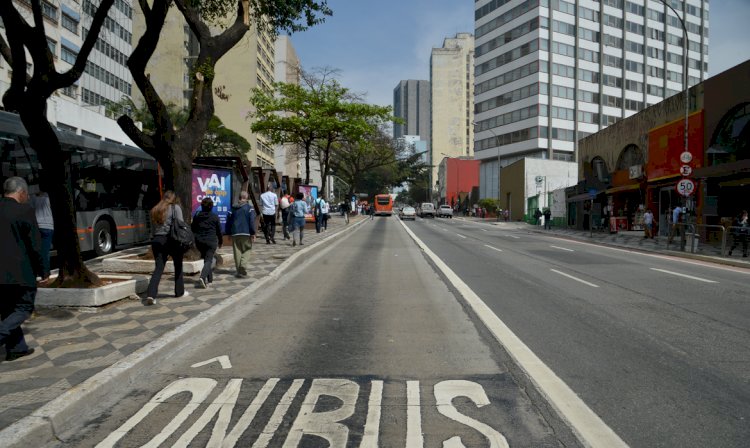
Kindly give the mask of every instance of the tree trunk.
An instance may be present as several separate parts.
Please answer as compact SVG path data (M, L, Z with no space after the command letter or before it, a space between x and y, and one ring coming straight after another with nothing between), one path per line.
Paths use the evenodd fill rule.
M48 122L44 113L46 100L39 104L29 105L20 111L20 117L26 129L35 131L28 134L31 146L36 149L42 168L41 182L43 190L48 192L54 221L54 245L58 255L59 267L59 274L52 287L84 287L102 285L99 277L88 269L83 262L80 251L79 237L77 230L76 213L74 207L69 172L69 156L61 150L59 140Z
M310 151L311 143L306 143L305 150L305 161L306 171L305 184L308 185L310 184L310 160L311 156Z

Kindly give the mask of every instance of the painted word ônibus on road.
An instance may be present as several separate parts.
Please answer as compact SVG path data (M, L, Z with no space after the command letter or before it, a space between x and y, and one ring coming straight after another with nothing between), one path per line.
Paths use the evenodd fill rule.
M113 447L141 422L148 421L154 410L178 394L189 393L191 397L181 410L144 446L157 447L170 438L179 437L171 446L186 447L214 421L207 447L235 447L281 380L278 378L268 379L230 429L230 425L243 381L241 378L231 379L188 429L180 429L193 412L201 407L218 385L217 380L210 378L183 378L170 383L123 424L98 444L97 448ZM267 447L276 433L305 381L312 382L282 447L297 447L305 434L324 438L332 448L346 447L349 439L349 428L341 422L352 416L360 393L359 383L346 379L295 379L278 401L263 430L253 444L253 448ZM493 448L509 447L505 437L490 426L460 412L452 402L457 398L467 399L479 409L491 403L481 384L464 380L447 380L436 383L433 388L437 411L442 415L482 434ZM424 447L419 381L406 381L406 432L404 446L411 448ZM382 380L372 380L367 405L367 411L360 448L374 448L379 446L383 384ZM334 397L341 401L335 409L315 410L323 397ZM459 434L442 442L444 448L464 448Z

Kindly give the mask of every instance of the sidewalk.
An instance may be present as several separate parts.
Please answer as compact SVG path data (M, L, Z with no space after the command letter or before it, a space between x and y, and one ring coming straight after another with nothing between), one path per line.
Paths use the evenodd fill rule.
M187 297L172 298L173 276L165 274L162 278L157 306L144 307L139 300L126 299L97 308L39 307L32 318L23 325L28 344L36 350L33 355L13 361L0 361L0 431L34 411L145 345L266 276L293 254L318 242L330 243L330 239L364 218L352 217L348 226L337 214L329 220L328 231L317 234L314 229L305 228L304 246L292 247L290 241L284 241L277 226L277 245L267 245L261 235L257 238L252 251L252 267L247 278L236 278L231 247L224 247L218 251L229 262L214 268L214 282L208 290L196 287L197 276L185 276ZM97 273L102 266L99 259L86 263ZM141 252L146 249L142 247L121 252ZM6 359L1 352L0 360Z
M546 230L541 226L532 225L525 222L497 222L493 219L465 218L458 218L474 222L481 222L509 230L518 230L550 235L603 245L674 256L717 263L727 265L746 268L750 268L750 258L742 258L740 249L735 251L733 256L721 256L720 248L704 244L699 244L698 253L690 253L690 247L686 247L684 251L680 250L680 242L677 236L672 244L667 245L667 237L659 236L653 239L644 239L642 231L628 231L611 234L609 232L595 231L594 232L556 227Z

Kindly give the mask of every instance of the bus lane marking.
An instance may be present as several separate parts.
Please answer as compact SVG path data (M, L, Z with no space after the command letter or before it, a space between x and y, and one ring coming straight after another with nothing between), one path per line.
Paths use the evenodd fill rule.
M501 249L488 245L485 244L484 246L493 250L500 252L502 252L502 249Z
M691 279L707 283L719 283L716 281L710 280L699 277L689 275L671 271L657 268L649 268L652 270L673 275Z
M210 359L205 361L199 362L192 365L191 364L191 368L196 368L210 364L214 362L218 362L222 369L231 369L232 367L231 361L227 355L222 355Z
M550 269L551 271L581 283L587 285L591 287L598 288L599 286L571 275L557 270L555 269Z

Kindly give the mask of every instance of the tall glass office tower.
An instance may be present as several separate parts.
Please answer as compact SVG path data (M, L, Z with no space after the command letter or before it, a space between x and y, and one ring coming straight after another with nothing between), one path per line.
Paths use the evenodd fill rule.
M496 197L500 168L524 157L531 157L575 161L576 141L685 89L683 73L687 65L687 83L691 86L702 81L707 70L708 54L708 0L475 0L475 157L482 160L480 197ZM684 60L685 45L688 57Z

